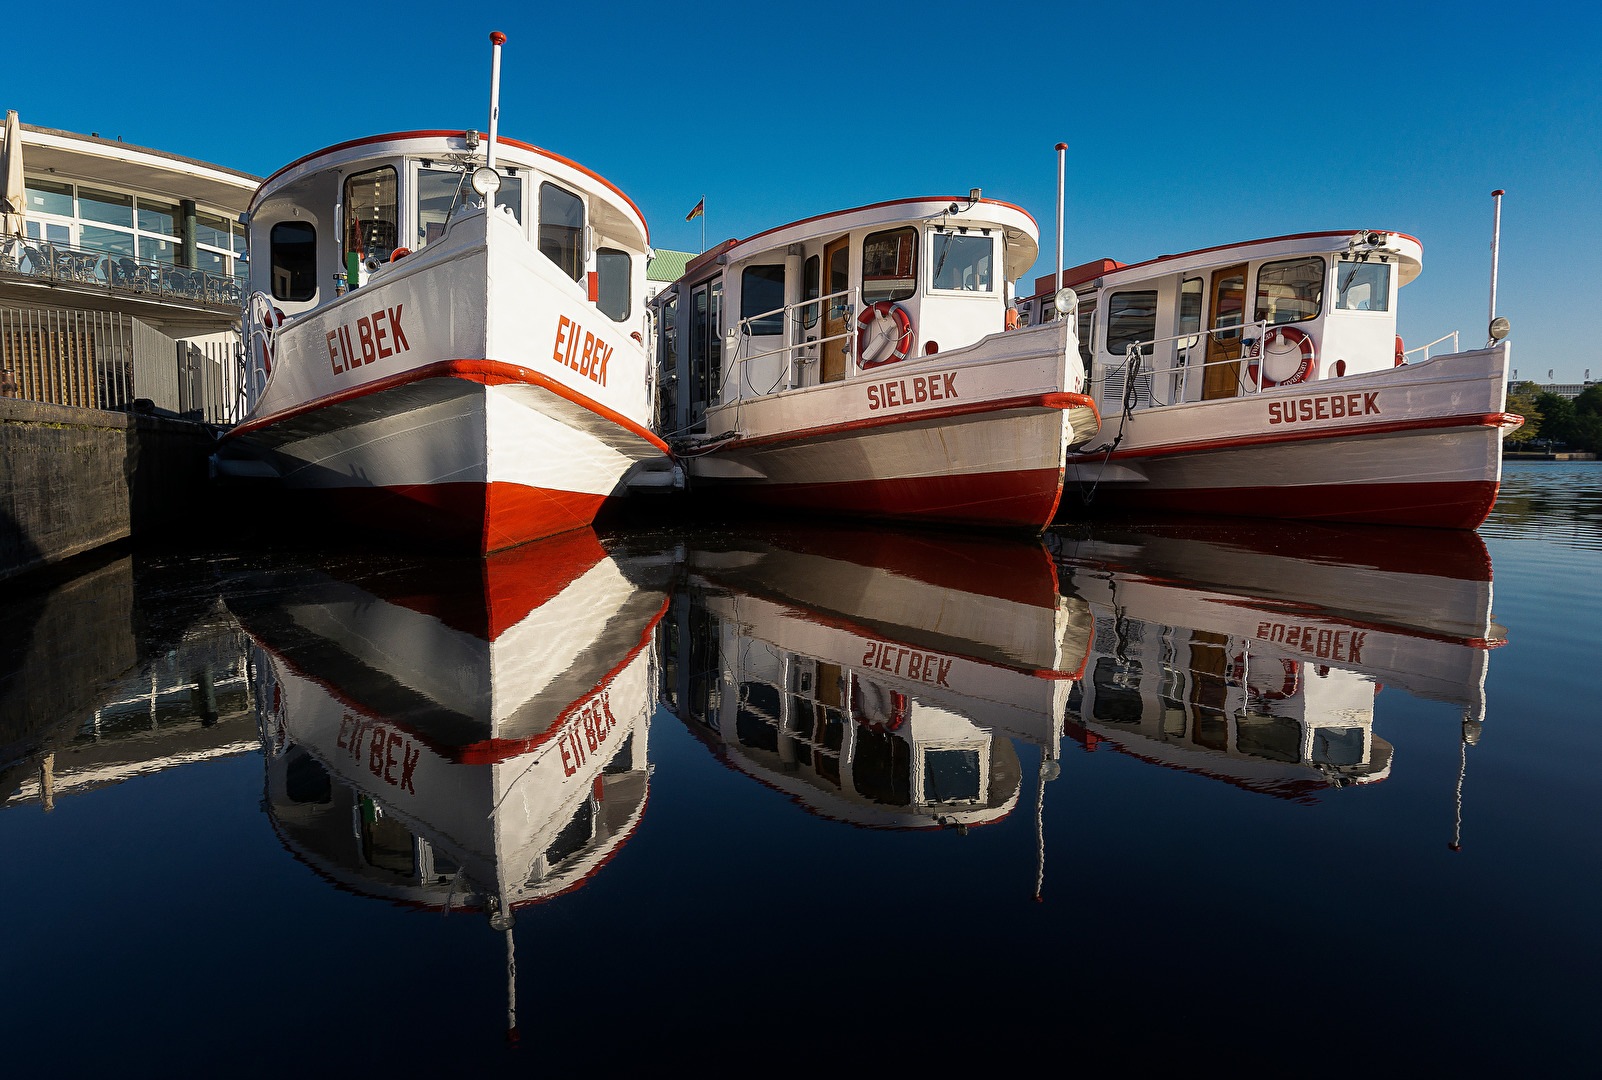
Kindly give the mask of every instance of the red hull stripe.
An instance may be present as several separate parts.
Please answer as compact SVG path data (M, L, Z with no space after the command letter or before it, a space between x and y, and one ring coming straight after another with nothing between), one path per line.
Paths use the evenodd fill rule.
M1094 400L1084 395L1067 393L1050 393L984 401L879 417L868 418L771 435L735 440L720 445L717 451L824 437L878 427L931 421L979 413L1034 408L1062 410L1088 408L1095 412Z
M1111 454L1078 452L1069 455L1069 463L1095 463L1107 459L1113 460L1189 454L1214 450L1317 440L1367 436L1417 430L1466 427L1500 427L1520 422L1522 418L1510 413L1483 413L1328 428L1293 433L1238 436L1115 451Z
M342 142L308 154L277 170L259 185L252 197L249 209L253 211L255 203L265 188L281 175L319 157L342 150L376 143L425 138L464 138L466 133L460 130L419 130L378 135ZM646 232L647 242L649 238L645 216L629 197L612 183L591 170L567 158L531 144L497 135L496 144L516 146L571 167L599 182L625 201L634 211Z
M1169 489L1149 490L1145 485L1103 486L1096 493L1096 504L1197 514L1212 514L1461 529L1475 529L1486 519L1495 501L1498 488L1496 481L1459 481L1432 483L1329 484L1288 487L1253 487L1183 490Z
M330 513L360 525L427 538L443 544L485 554L590 525L606 496L538 488L503 482L490 483L456 482L442 484L322 488L296 492L316 499Z
M1063 488L1063 471L1059 468L971 474L798 484L737 483L742 497L788 509L801 509L875 517L908 518L929 522L1039 530L1049 525Z
M274 413L242 422L222 437L228 439L322 409L394 388L434 378L456 378L489 386L516 383L538 386L588 410L654 445L665 453L671 453L663 441L638 423L541 373L521 366L487 359L454 359L440 361L329 395Z

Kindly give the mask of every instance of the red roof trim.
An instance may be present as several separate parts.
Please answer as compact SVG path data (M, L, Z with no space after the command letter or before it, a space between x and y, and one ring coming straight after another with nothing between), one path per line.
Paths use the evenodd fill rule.
M1108 271L1105 275L1097 273L1076 281L1066 281L1063 287L1070 287L1099 276L1109 276L1161 263L1207 253L1277 242L1335 236L1350 236L1362 230L1334 230L1330 231L1291 234L1220 245L1179 253L1159 256L1139 263L1122 265L1115 271ZM1389 230L1372 230L1412 241L1422 247L1421 241L1411 235ZM1046 294L1039 293L1021 299L1030 300Z
M816 215L764 230L738 241L742 245L772 233L797 226L857 212L902 204L921 202L965 202L967 195L961 196L931 196L890 200ZM1038 223L1029 212L1014 204L992 199L980 199L976 205L985 204L1007 207L1024 214L1038 230Z
M539 372L513 364L484 359L454 359L441 361L312 400L293 407L240 423L222 436L226 440L331 406L412 383L434 378L457 378L488 385L519 383L537 386L584 408L630 432L671 456L668 446L657 436L636 422Z
M435 130L431 129L383 134L341 142L306 155L277 170L259 184L246 210L252 211L263 190L281 175L317 158L343 150L376 143L421 138L433 138L466 137L464 130ZM638 217L649 243L648 223L637 205L623 191L610 181L584 166L570 159L532 144L497 135L496 144L512 146L532 152L570 167L597 181L624 200Z

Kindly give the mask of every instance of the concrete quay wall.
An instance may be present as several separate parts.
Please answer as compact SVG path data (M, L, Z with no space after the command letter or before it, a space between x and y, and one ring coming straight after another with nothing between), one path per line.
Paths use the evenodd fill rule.
M208 497L207 459L214 440L205 425L158 417L53 405L0 397L0 581L126 537L154 534L197 519Z

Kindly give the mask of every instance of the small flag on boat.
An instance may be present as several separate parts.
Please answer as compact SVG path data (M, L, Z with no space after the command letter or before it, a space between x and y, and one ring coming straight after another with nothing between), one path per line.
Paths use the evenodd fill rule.
M703 197L688 214L685 220L688 222L704 214L704 204L705 198Z

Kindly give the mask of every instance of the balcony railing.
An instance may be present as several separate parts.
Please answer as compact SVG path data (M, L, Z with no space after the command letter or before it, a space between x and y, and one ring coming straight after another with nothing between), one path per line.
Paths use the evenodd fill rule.
M0 238L0 274L104 291L120 295L145 297L233 312L240 308L244 294L242 282L230 275L183 267L113 252L92 250L18 237Z

